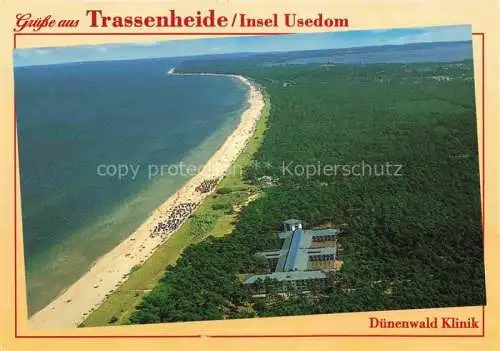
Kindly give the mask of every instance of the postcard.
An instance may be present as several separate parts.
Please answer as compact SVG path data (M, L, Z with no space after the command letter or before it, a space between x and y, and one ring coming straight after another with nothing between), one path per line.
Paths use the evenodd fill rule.
M484 348L495 344L496 267L495 240L495 78L494 2L475 7L464 1L452 4L443 0L419 4L408 2L254 2L186 2L72 3L4 3L3 82L4 150L4 221L3 277L5 281L2 346L6 350L120 347L233 349L239 347L310 348L331 349L333 343L344 349L401 347L457 349Z

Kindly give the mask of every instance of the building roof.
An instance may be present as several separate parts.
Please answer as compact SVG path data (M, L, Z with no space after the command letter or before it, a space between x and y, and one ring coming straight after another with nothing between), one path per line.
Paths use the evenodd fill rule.
M297 253L294 264L293 268L293 271L306 271L308 267L309 257L309 256L306 251L307 250L299 250Z
M281 250L261 252L257 253L267 258L278 258L278 262L275 271L277 272L298 271L308 269L309 255L322 255L335 254L335 249L330 247L311 248L312 238L316 236L320 236L337 235L338 229L306 230L299 228L292 232L284 232L278 233L278 237L283 240L283 244Z
M283 252L278 261L276 268L276 272L280 272L284 271L284 269L287 257L291 243L292 239L292 235L291 235L284 239L281 251Z
M295 262L298 252L300 248L300 244L302 239L302 234L305 232L301 229L296 229L293 233L290 246L286 260L284 268L284 271L290 271L294 269L295 267Z
M283 221L283 225L284 224L292 225L302 223L302 221L297 219L290 219Z
M285 239L292 236L293 233L290 231L286 231L288 232L279 232L278 234L278 238L281 239Z
M301 236L300 244L299 245L300 249L306 249L310 247L312 242L312 236L308 233L304 231Z
M258 252L256 255L262 256L268 258L277 257L281 255L286 253L286 251L282 250L276 250L274 251L270 251Z
M295 261L293 269L295 271L305 271L308 269L309 257L317 255L335 255L335 249L331 247L326 247L324 248L302 249L298 251Z
M334 247L321 247L317 248L310 248L306 250L304 250L309 256L314 255L324 255L335 254L336 250Z
M323 236L334 235L332 236L338 235L339 231L338 229L321 229L315 230L307 229L309 230L304 230L304 236L314 237L315 236ZM286 232L280 232L277 234L279 239L285 239L292 236L294 232L288 231L284 231Z
M338 229L319 229L317 230L306 230L306 234L307 233L312 236L320 236L337 235L339 231Z
M268 274L256 275L251 276L245 279L244 283L249 284L253 284L259 279L263 281L267 278L268 279L274 279L280 281L292 281L314 279L326 279L327 275L325 271L319 270L314 271L303 271L281 272L276 272Z
M287 256L288 255L284 254L279 257L278 262L275 269L276 272L283 272L284 270L286 260Z

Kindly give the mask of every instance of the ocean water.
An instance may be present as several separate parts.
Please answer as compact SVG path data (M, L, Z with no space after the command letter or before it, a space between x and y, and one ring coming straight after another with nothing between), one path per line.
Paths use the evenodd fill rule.
M92 263L129 235L163 202L187 181L188 175L153 177L149 171L161 165L177 165L181 162L198 166L205 163L237 125L242 112L246 107L247 86L237 80L225 77L201 76L177 76L165 74L172 65L168 60L149 60L79 63L15 68L15 88L20 167L22 216L29 313L33 313L43 307L86 272ZM114 166L130 172L120 178L113 174ZM139 171L134 179L130 165Z
M394 45L327 50L328 51L314 51L299 53L294 53L289 59L279 60L279 62L270 62L263 64L266 66L271 66L291 64L308 64L312 63L329 64L364 64L387 63L408 63L431 62L452 62L472 59L473 53L471 40L461 42L424 43L394 46Z

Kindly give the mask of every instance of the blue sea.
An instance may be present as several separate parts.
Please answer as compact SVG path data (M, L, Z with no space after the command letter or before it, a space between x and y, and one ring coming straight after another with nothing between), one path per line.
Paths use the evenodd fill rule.
M29 313L33 313L43 307L86 272L92 263L129 235L163 202L187 181L189 174L162 177L154 174L157 166L186 164L201 166L219 148L238 123L242 112L246 107L247 87L238 80L226 77L202 76L178 76L166 74L170 67L168 60L148 60L78 63L15 68L15 87L20 165L22 214ZM122 177L112 176L113 166L124 170L126 166L141 167L134 179L132 173Z
M459 42L424 43L401 45L395 45L364 47L358 47L317 51L297 52L281 57L281 54L275 54L280 58L274 62L266 62L264 66L290 65L297 64L308 64L312 63L321 64L367 64L390 63L408 63L431 62L452 62L472 59L473 54L471 41L463 41Z

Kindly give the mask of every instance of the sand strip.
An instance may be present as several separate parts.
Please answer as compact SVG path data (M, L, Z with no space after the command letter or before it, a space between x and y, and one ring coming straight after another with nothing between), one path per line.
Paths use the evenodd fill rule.
M249 107L243 112L240 123L233 132L196 175L191 178L185 185L158 208L154 212L136 231L109 252L97 260L88 272L67 289L47 306L33 315L28 322L29 327L35 329L61 329L77 327L86 318L86 314L100 306L105 301L106 295L110 294L122 284L126 276L134 266L140 264L150 257L157 247L167 240L175 231L170 232L166 235L150 235L158 225L167 219L173 208L181 204L191 202L198 203L211 192L201 193L195 188L206 179L219 179L230 170L232 163L245 147L255 131L256 123L260 116L264 105L264 100L261 92L244 77L236 75L212 74L185 74L185 75L209 75L229 77L240 80L250 88L248 97ZM184 75L175 73L172 68L167 74Z

